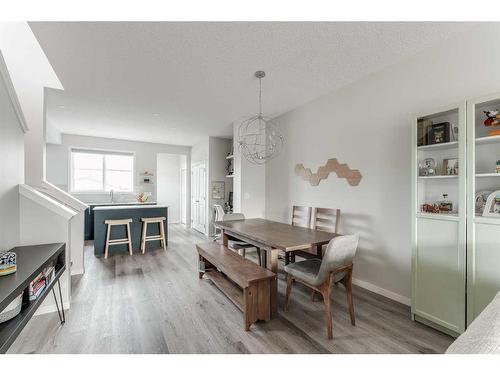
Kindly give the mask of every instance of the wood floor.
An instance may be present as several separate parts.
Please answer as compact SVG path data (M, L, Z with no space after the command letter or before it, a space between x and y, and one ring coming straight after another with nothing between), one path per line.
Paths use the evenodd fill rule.
M256 323L248 333L242 329L242 316L238 309L207 280L198 280L195 243L206 241L206 237L178 225L170 225L168 248L166 252L160 249L143 254L113 256L106 260L95 258L91 245L85 249L86 274L73 278L73 296L71 308L66 314L66 323L61 326L56 313L33 317L11 348L8 353L443 353L452 341L452 338L411 320L409 307L354 286L354 300L356 312L356 327L351 326L343 286L335 286L333 292L333 340L327 340L322 302L311 302L309 291L298 285L294 286L288 314L282 311L285 287L284 274L279 272L279 316L267 323Z

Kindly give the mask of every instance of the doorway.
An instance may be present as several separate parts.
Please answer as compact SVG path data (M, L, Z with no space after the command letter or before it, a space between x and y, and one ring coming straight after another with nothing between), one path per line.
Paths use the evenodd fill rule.
M206 219L207 215L206 192L206 187L207 183L206 178L206 163L203 161L192 166L191 175L191 224L192 228L204 234L208 233L207 232Z
M186 202L182 200L183 195L186 196L187 182L182 183L182 170L186 168L186 155L171 154L163 153L157 153L157 170L156 193L156 199L158 204L168 206L168 223L182 223L182 214L186 215Z
M187 203L188 205L187 198L187 170L185 166L181 168L180 181L181 189L180 193L181 195L180 220L182 225L187 225Z

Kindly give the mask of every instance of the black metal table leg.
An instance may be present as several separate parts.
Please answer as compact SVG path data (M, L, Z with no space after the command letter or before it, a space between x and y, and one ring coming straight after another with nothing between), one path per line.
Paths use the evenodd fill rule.
M62 318L62 323L65 323L65 315L63 301L61 290L60 281L60 279L57 280L58 286L60 299L61 305L61 309L63 320Z
M53 287L52 290L53 296L55 301L58 314L61 324L65 323L65 316L63 302L60 284L59 279L57 281L59 291L59 295L61 304L61 309L60 311L59 306L55 292Z

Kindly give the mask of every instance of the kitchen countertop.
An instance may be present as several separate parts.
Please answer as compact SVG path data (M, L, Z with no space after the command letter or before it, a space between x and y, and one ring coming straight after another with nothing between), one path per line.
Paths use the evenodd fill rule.
M90 206L110 206L129 205L154 205L158 202L153 201L139 202L135 201L137 202L102 202L88 203L84 203Z
M113 205L99 206L94 208L94 211L107 210L131 209L134 210L144 209L163 208L168 208L168 206L166 205L161 205L151 204L147 205L143 204L144 205Z

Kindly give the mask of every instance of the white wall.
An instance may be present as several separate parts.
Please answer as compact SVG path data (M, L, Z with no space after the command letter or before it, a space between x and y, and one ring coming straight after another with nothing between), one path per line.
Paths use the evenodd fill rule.
M205 137L203 140L192 146L191 151L191 164L196 164L202 161L204 161L208 163L209 151L209 137Z
M0 170L0 251L7 250L19 245L20 234L19 227L20 224L18 184L24 183L24 135L7 90L6 84L0 74L0 159L2 163Z
M191 166L205 161L207 179L206 184L207 197L206 212L207 234L212 235L214 229L212 224L213 218L213 204L224 204L228 199L230 191L233 191L233 184L232 179L226 177L226 156L231 152L232 146L232 140L218 137L205 137L204 139L192 147L191 154ZM211 186L213 181L225 181L225 200L213 200Z
M208 172L209 182L208 198L209 206L209 223L213 222L213 205L216 204L225 205L223 204L229 200L229 192L233 190L233 183L232 178L227 178L227 169L226 171L227 161L226 156L231 153L233 140L216 137L209 137L209 168ZM224 199L212 199L212 183L215 181L221 181L225 183L225 195ZM209 227L209 233L214 234L214 228L210 223Z
M52 199L46 206L39 206L19 196L19 190L12 187L25 181L33 186L43 187L45 177L45 109L44 94L47 87L62 89L62 86L34 35L26 22L0 23L0 34L1 66L3 79L8 76L11 86L11 95L19 106L18 114L25 131L30 130L21 138L17 130L12 129L10 114L2 97L0 101L1 124L0 153L3 163L0 184L0 247L17 245L36 244L50 242L54 239L66 242L68 263L71 258L71 251L79 244L83 255L83 241L72 242L68 234L71 228L69 216L62 217L57 214L50 213L48 209L60 205ZM64 298L69 306L70 292L70 273L69 268L62 277ZM53 310L53 300L50 296L36 312ZM73 231L79 231L83 238L83 221L81 217ZM8 234L2 234L3 230L9 230ZM65 223L64 228L57 224ZM4 189L9 189L6 196ZM77 213L68 209L73 215ZM4 221L8 216L8 221Z
M51 124L47 117L46 118L46 143L55 144L61 144L62 142L62 133L56 127Z
M266 165L266 217L288 222L292 204L339 208L343 211L341 233L360 233L361 239L355 265L355 278L364 285L404 302L409 303L411 281L410 150L410 132L414 114L474 97L500 91L500 49L492 47L500 44L500 24L486 24L421 53L409 60L393 66L281 116L278 120L285 139L284 153ZM294 174L294 166L299 162L315 170L333 156L361 171L363 178L358 188L349 186L346 181L332 175L314 188Z
M156 192L155 185L139 185L140 178L139 173L146 171L152 172L155 176L151 179L155 182L157 164L156 157L158 153L165 153L183 155L190 158L190 147L141 142L129 141L105 138L83 136L62 134L62 144L47 144L47 180L64 190L68 192L69 180L69 151L71 147L75 147L122 151L130 151L135 153L135 175L136 191L148 191L152 193L152 199L156 201ZM105 202L109 200L109 194L72 194L76 197L85 202ZM128 200L135 200L134 195L129 194L118 198L123 201Z
M20 245L23 246L47 243L54 243L61 242L66 244L66 259L67 269L61 276L61 287L65 310L70 307L71 297L71 263L72 253L71 255L72 242L71 237L72 229L71 221L55 212L52 212L45 207L26 197L20 196ZM37 315L55 311L56 309L55 302L51 294L42 304L36 313ZM75 231L72 233L80 233L80 242L84 242L80 231ZM80 213L80 225L83 224L82 215ZM83 267L83 262L76 266Z
M157 191L157 204L168 205L168 223L180 223L180 210L181 200L180 179L181 159L185 159L185 156L181 155L164 154L162 153L157 155L157 183L156 187Z
M59 89L63 88L50 63L46 57L37 40L26 22L0 22L0 46L16 92L28 126L30 130L25 137L25 179L26 183L36 186L45 178L45 123L44 88L49 87Z
M234 146L234 173L233 184L234 194L233 198L234 202L234 212L241 212L248 218L261 218L265 217L266 211L266 169L265 165L256 165L246 160L241 154L238 143L238 138L239 128L241 121L238 121L233 124Z

